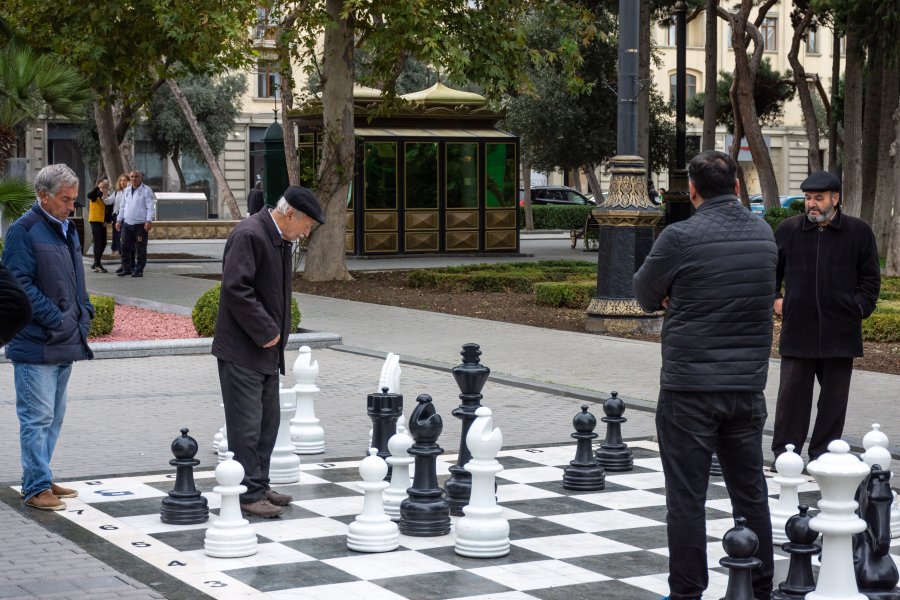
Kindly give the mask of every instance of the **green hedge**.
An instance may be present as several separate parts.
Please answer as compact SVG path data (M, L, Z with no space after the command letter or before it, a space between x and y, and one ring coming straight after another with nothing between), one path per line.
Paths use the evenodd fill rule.
M568 206L534 205L532 209L535 230L569 230L583 227L588 215L595 206ZM518 212L518 222L520 230L525 227L524 207L520 206Z
M218 284L199 297L192 311L192 320L195 330L200 337L212 337L215 332L215 327L218 311L221 284ZM291 302L291 323L290 332L296 332L301 319L301 315L296 299L292 295Z
M534 285L535 300L538 305L583 309L587 307L594 295L596 288L596 283L584 281L582 282L539 282Z
M805 214L801 203L799 211L789 207L788 209L779 207L771 208L766 208L763 219L769 224L773 231L775 231L780 223L787 218L798 215ZM796 201L793 205L797 205Z
M532 292L536 283L546 281L584 280L596 276L596 263L582 261L561 261L541 261L537 263L505 263L493 265L485 264L411 271L407 277L408 284L413 287L423 289L435 289L453 292L477 291L482 292L515 292L528 293Z
M885 299L889 299L884 296L886 292L889 293L895 293L900 294L900 277L886 277L882 277L881 284L881 297Z
M883 312L879 310L874 313L862 322L862 329L863 339L867 341L888 342L895 342L900 341L900 313L890 312Z
M88 336L90 338L94 338L106 335L112 331L114 324L115 303L113 297L89 295L89 298L95 309L94 317L92 321Z

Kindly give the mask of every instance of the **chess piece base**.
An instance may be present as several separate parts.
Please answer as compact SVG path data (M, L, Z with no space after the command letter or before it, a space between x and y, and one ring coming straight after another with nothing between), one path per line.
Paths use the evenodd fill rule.
M467 514L457 522L455 530L456 538L454 550L458 555L477 558L489 558L505 556L510 552L509 525L507 521L501 517L502 509L498 508L485 509L479 510L470 506L466 508Z
M599 464L607 471L611 472L630 471L633 467L633 455L632 451L626 448L621 450L607 449L601 447L595 453L595 457Z
M352 551L367 553L376 553L393 551L399 547L399 534L397 524L389 520L381 520L373 522L362 522L358 520L350 523L347 538L347 547Z
M166 524L177 525L189 525L203 523L207 521L209 517L209 512L207 499L199 495L191 498L179 498L167 497L162 499L160 515L161 521Z
M578 491L595 491L605 489L605 472L604 468L599 466L593 467L581 467L569 466L564 469L563 486L566 489Z
M256 534L248 521L244 520L236 526L224 528L216 527L215 523L208 528L204 542L204 551L206 555L218 558L236 558L254 555L258 551Z

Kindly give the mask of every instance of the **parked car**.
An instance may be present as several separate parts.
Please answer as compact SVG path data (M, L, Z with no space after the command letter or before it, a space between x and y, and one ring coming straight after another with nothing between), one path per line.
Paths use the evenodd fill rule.
M559 205L563 206L584 205L595 205L596 203L580 192L572 188L565 186L537 186L531 188L531 200L533 205ZM520 192L520 205L524 205L524 193Z
M750 202L750 209L752 213L758 216L763 217L765 212L764 200L762 196L757 194L757 195L750 196L749 200Z
M798 200L805 203L805 195L791 195L789 196L779 196L780 203L783 208L790 208L792 203Z

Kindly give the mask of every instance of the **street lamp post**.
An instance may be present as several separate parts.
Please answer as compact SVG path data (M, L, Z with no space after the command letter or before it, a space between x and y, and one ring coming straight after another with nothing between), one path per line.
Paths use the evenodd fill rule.
M686 22L687 6L685 0L679 0L675 6L676 32L676 92L675 97L676 119L676 130L674 167L670 171L669 187L665 199L667 225L676 222L684 220L690 217L693 210L689 197L687 180L686 141Z
M638 77L639 0L619 0L617 154L610 162L611 181L609 195L592 213L599 226L598 271L596 292L588 307L585 327L587 331L599 333L630 333L659 331L661 323L661 313L647 314L640 307L634 297L632 283L634 273L641 265L652 247L655 226L661 214L650 201L647 191L647 174L644 159L637 155L637 97L641 90Z

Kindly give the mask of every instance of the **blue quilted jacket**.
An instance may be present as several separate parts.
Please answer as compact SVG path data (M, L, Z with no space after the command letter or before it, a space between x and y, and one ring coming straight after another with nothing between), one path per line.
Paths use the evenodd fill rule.
M59 224L52 221L36 204L13 224L7 232L1 261L17 278L24 288L32 304L33 314L32 321L10 341L6 349L7 358L16 362L55 364L93 358L87 339L94 310L86 291L80 241L74 225L71 221L65 238Z

